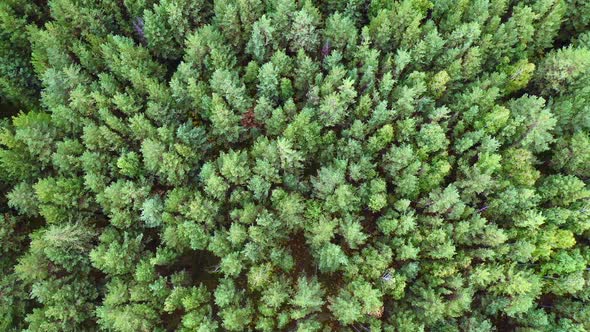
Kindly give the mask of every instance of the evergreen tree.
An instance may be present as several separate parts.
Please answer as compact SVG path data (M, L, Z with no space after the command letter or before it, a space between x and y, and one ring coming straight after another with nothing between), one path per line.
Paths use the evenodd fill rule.
M580 0L394 0L304 0L226 0L206 1L168 0L40 1L4 0L0 5L0 232L0 331L583 331L590 330L590 249L587 241L590 230L590 5ZM4 112L4 104L20 112Z

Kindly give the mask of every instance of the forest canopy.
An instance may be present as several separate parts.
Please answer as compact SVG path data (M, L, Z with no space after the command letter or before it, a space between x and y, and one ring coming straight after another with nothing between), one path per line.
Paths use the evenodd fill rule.
M1 0L0 5L0 233L0 331L200 331L352 331L590 332L590 1L576 0L53 0Z

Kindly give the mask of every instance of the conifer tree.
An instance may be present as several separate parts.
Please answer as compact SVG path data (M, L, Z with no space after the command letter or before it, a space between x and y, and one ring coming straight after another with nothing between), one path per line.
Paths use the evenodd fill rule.
M0 104L16 109L0 117L0 331L585 331L590 330L590 188L590 5L581 0L418 0L326 1L260 0L40 1L4 0L0 5Z

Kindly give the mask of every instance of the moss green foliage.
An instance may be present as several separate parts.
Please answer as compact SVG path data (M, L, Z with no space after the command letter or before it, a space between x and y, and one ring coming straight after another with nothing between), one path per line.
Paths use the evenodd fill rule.
M13 0L5 0L0 3L0 105L7 103L29 109L37 107L40 87L40 78L36 75L31 58L31 46L29 38L31 32L37 30L37 26L42 24L45 19L49 8L41 5L41 1Z
M0 120L0 331L355 331L590 331L590 5L582 0L342 0L227 0L205 1L179 0L10 0L0 3L0 103L18 104L24 112Z

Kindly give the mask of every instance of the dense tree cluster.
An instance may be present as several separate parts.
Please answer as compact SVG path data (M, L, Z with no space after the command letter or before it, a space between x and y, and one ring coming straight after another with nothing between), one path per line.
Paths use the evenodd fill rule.
M355 331L590 331L590 2L581 0L214 0L3 0L0 4L0 103L15 103L23 112L0 120L0 173L2 194L0 224L0 331Z

